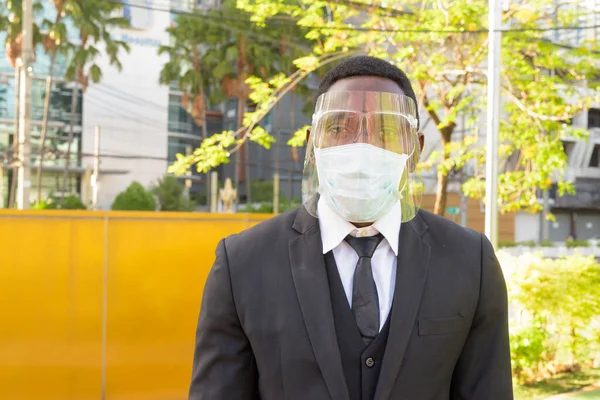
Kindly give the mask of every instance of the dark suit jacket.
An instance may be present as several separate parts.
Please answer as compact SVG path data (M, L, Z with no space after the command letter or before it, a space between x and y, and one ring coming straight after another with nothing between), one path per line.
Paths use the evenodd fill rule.
M318 221L302 207L219 242L217 258L206 282L198 325L190 400L348 400L349 396L337 343ZM401 224L394 300L391 314L389 336L374 400L509 400L513 399L507 321L507 293L501 270L491 245L483 235L461 227L445 219L421 210L412 222Z

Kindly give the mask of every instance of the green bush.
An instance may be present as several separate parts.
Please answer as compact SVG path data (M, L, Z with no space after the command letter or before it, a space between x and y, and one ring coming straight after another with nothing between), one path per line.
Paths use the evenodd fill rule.
M558 259L545 259L538 255L528 254L515 258L501 251L498 254L506 278L512 315L518 316L518 320L511 320L511 353L515 377L522 381L532 381L558 370L560 365L576 366L585 364L600 345L600 326L591 323L600 317L600 297L597 292L600 285L600 264L593 256L587 257L576 255Z
M62 202L54 196L52 195L46 199L32 205L32 209L43 210L63 209L68 210L86 210L87 208L80 199L80 198L74 195L67 195Z
M499 241L498 243L498 247L501 248L509 248L516 247L517 245L517 243L513 241Z
M585 240L567 240L565 243L566 247L568 248L587 247L589 246L589 242Z
M271 180L264 181L258 180L252 180L251 185L251 193L253 202L262 203L272 203L273 199L273 181Z
M513 375L517 376L521 381L525 381L535 379L543 361L549 358L548 351L552 351L548 347L549 334L542 324L537 321L510 329L510 341Z
M112 210L123 210L152 211L156 210L156 203L152 194L148 191L138 182L133 182L127 189L119 194L114 201L111 207Z
M272 202L265 202L254 205L247 205L239 208L237 212L260 213L273 213L273 206ZM300 202L285 200L281 200L279 206L279 213L283 213L294 209L300 206L301 204Z
M519 245L527 247L536 247L537 245L536 241L532 240L528 241L524 241L519 243Z
M38 210L52 210L57 209L58 205L54 200L53 198L49 197L48 199L37 202L31 204L31 209Z
M540 246L543 247L554 247L555 245L556 244L552 241L548 239L547 239L540 241Z
M185 186L178 178L167 175L160 179L152 186L151 191L156 197L158 201L160 211L192 211L195 207L194 203L192 202L184 196Z

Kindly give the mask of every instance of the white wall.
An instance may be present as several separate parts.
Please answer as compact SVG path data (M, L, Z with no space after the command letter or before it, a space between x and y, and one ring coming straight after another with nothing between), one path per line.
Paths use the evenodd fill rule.
M517 212L515 218L515 242L538 241L540 232L540 215L526 212Z
M129 53L119 57L123 67L121 72L110 66L106 57L98 62L103 71L103 78L101 84L91 84L84 96L83 113L84 130L82 144L84 154L94 152L94 126L98 124L101 128L100 154L111 155L139 156L143 158L133 159L101 157L99 203L101 209L109 208L116 195L123 190L134 180L147 185L166 172L167 165L168 121L168 87L158 84L159 72L169 57L156 55L159 44L168 44L168 36L165 31L170 22L170 13L131 8L130 13L133 30L115 30L113 37L128 42L131 48ZM93 165L93 157L84 157L83 162L84 167Z

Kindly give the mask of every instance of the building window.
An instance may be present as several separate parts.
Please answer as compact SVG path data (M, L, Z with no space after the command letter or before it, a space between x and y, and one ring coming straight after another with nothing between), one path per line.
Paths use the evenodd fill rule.
M186 134L196 136L200 138L204 136L205 133L202 127L202 122L197 123L187 111L182 107L182 95L175 93L171 93L169 96L168 121L169 132ZM210 105L206 108L207 114L207 130L206 134L209 136L215 133L220 133L222 130L222 117L220 112L215 113L215 107Z
M591 167L600 168L600 144L595 144L593 149L592 154L589 165Z
M272 113L270 112L264 116L261 126L262 125L266 131L270 133L273 132L272 119Z
M198 140L183 139L174 137L169 137L168 142L168 162L171 163L176 160L176 154L181 154L186 155L190 150L190 152L196 149L200 145L200 141Z
M595 108L591 108L588 112L588 129L593 128L600 128L600 109Z
M71 103L72 89L65 86L64 83L55 81L51 88L52 92L49 113L49 121L54 122L61 122L68 126L71 122ZM0 118L15 119L15 85L14 78L10 78L4 83L0 83ZM43 117L45 98L45 81L37 79L32 80L31 97L32 110L31 111L32 120L37 121L42 121ZM82 89L78 89L78 93L75 114L75 125L80 127L82 114L83 98Z
M236 117L237 119L237 100L235 99L228 99L225 105L226 115L228 118L232 118Z
M172 94L169 97L168 120L168 128L170 132L183 133L191 134L193 122L190 116L185 109L181 106L181 96Z

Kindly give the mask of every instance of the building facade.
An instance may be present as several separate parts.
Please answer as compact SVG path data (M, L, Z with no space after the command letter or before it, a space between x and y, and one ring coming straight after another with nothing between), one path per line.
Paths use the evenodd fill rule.
M56 56L52 70L51 101L49 111L41 184L43 199L52 194L60 196L64 192L78 191L82 169L81 165L82 123L83 102L81 90L77 88L75 108L71 113L71 101L74 93L72 84L65 82L64 77L67 61L64 57ZM0 208L8 206L10 189L15 179L16 171L13 167L16 157L12 150L15 142L15 128L18 82L15 76L16 71L10 64L3 48L0 55ZM41 153L40 139L44 109L46 78L49 74L51 61L49 55L45 53L42 45L35 47L35 60L32 66L31 99L31 145L32 157L31 161L32 171L31 177L32 187L30 200L34 202L37 189L37 167ZM54 19L55 12L49 1L41 3L45 12L34 15L39 24L43 18ZM73 139L70 150L70 165L65 188L63 179L70 129L73 129ZM67 24L67 29L70 40L75 40L75 33ZM4 43L7 32L0 32L0 42Z

